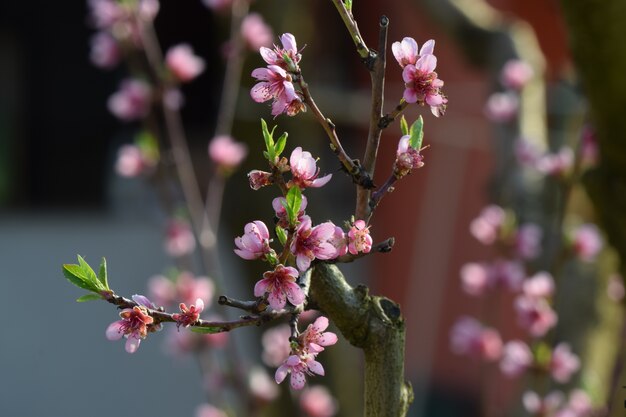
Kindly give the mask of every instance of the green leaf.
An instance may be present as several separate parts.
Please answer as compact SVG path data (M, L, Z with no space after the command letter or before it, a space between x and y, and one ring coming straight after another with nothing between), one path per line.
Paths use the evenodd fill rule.
M268 129L267 124L264 119L261 119L262 132L264 139L267 151L267 155L266 156L269 161L273 162L275 154L275 146L273 138L273 129L271 134Z
M288 215L289 221L291 225L295 225L299 211L301 206L302 198L301 189L297 186L292 186L289 190L286 196L286 200L287 204L286 209Z
M80 302L85 302L95 300L102 300L103 298L101 295L93 293L89 293L80 297L75 301Z
M78 257L79 264L84 273L84 274L92 285L92 286L98 290L107 290L107 289L98 278L96 274L87 262L79 255Z
M353 10L352 9L353 0L344 0L344 4L347 10L349 11Z
M285 147L288 135L287 131L281 135L277 141L274 150L275 148L275 157L279 157L283 151Z
M278 226L276 226L276 234L281 244L284 246L287 240L287 235L285 231L282 227Z
M108 290L110 289L108 284L107 269L107 265L106 260L103 256L101 263L100 264L98 277L99 281L103 284L106 289Z
M199 327L195 326L189 328L192 332L202 334L213 334L222 332L222 328L218 326L208 327Z
M409 129L408 124L404 115L402 115L400 122L401 129L403 137L404 136L409 135Z
M421 114L418 119L413 123L410 129L410 137L409 144L412 148L417 150L421 149L423 140L423 119Z
M79 265L71 264L63 264L63 273L66 278L73 284L83 289L90 291L97 291L89 280L84 274L84 272Z

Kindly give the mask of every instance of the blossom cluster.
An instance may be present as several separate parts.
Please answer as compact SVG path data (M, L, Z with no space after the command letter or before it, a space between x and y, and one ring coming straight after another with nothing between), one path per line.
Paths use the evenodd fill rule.
M503 123L512 121L517 117L519 110L519 94L534 77L534 70L530 64L522 60L516 59L512 59L505 63L500 74L500 81L505 90L494 93L488 98L485 108L485 113L488 118L494 122Z

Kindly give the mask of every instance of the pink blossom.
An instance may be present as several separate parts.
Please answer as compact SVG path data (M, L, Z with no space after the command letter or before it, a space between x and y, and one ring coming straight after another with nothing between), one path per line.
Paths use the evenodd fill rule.
M172 315L173 319L177 322L177 327L183 326L184 327L188 327L192 325L198 321L201 313L204 309L204 303L202 299L198 298L195 303L187 307L185 303L180 303L179 306L181 313L176 313Z
M119 150L115 167L116 172L121 176L131 178L144 174L154 168L156 161L150 158L143 152L141 148L135 145L131 145L127 144L122 146Z
M192 273L184 271L179 274L176 280L176 285L177 299L181 300L189 305L199 298L202 299L206 307L210 306L210 301L213 297L215 289L213 281L206 277L201 277L203 276L195 277Z
M502 123L512 121L516 116L519 109L519 100L516 94L505 92L503 93L500 92L494 93L488 98L485 108L485 115L492 121Z
M263 349L262 358L265 364L272 367L277 367L290 355L290 344L289 339L291 335L291 330L287 324L286 324L276 326L265 331L262 336L262 341Z
M301 55L298 51L295 37L291 33L286 33L280 36L282 48L275 45L273 50L262 46L259 51L265 62L271 66L275 65L292 72L296 72L298 69L298 64L301 59ZM284 60L286 55L288 57L288 61Z
M593 407L589 395L581 389L575 389L570 392L568 400L564 407L563 407L554 414L554 417L589 417L593 416Z
M90 10L90 19L94 26L98 28L103 29L110 27L125 17L125 12L119 3L114 0L88 0L88 6Z
M547 272L541 272L537 273L523 282L523 292L525 296L538 299L541 298L549 298L553 295L555 288L554 278Z
M125 344L125 350L129 353L134 353L138 348L142 339L146 338L148 331L148 326L152 324L154 320L148 313L145 307L141 306L135 306L132 309L128 308L121 311L119 315L122 319L109 325L106 330L106 337L110 340L118 340L124 336L127 340Z
M592 126L587 125L583 127L581 138L581 150L582 160L584 164L590 165L594 165L598 162L599 158L598 139L597 141L596 133Z
M284 308L287 300L295 307L305 301L306 296L296 282L299 274L295 268L291 267L286 267L280 264L272 271L268 271L263 274L264 278L256 283L253 294L257 297L265 296L263 295L268 292L268 301L271 308L275 310L280 310Z
M155 301L156 305L165 306L173 303L176 298L176 289L174 283L166 277L162 275L157 275L150 278L148 282L148 289L150 296Z
M315 374L323 376L325 373L322 364L316 361L315 360L313 355L308 354L300 356L294 355L289 356L281 366L277 370L275 374L275 380L279 385L286 378L287 374L291 374L290 383L292 388L298 390L302 389L306 382L306 376Z
M503 225L505 218L505 211L500 207L496 205L489 205L482 210L479 216L470 223L470 233L480 242L486 245L490 245L494 243L499 236L501 226Z
M500 364L500 368L503 374L510 377L515 377L520 375L528 369L533 363L533 355L528 345L524 342L520 340L513 340L505 344L502 357Z
M189 82L195 78L205 70L205 63L202 58L194 54L193 50L189 44L183 43L172 47L168 50L165 57L165 61L168 68L177 79L182 82Z
M580 226L573 232L572 241L572 248L577 257L583 261L588 262L593 262L604 245L599 230L595 225L587 223Z
M221 410L222 409L217 408L210 404L202 404L197 408L195 413L195 417L228 417L228 414Z
M623 299L626 293L626 289L624 287L624 283L622 277L618 274L613 274L609 277L609 281L607 287L607 295L612 301L619 302Z
M249 185L253 190L257 190L261 188L269 185L273 183L272 177L272 173L258 170L253 170L248 173Z
M264 403L268 403L277 398L279 394L278 388L263 368L254 366L250 371L248 375L248 386L251 393L254 398Z
M558 319L557 315L546 300L542 298L534 298L523 295L516 298L515 303L515 309L517 314L518 322L521 326L529 332L529 334L535 337L543 337L550 329L556 325Z
M168 222L166 233L165 246L165 250L167 254L173 257L180 257L192 254L196 247L196 241L190 226L186 221L178 219L173 219Z
M108 32L101 31L92 36L90 43L91 47L90 54L90 59L93 64L99 68L110 69L115 67L119 62L121 53L117 42Z
M213 162L219 166L226 169L234 169L244 160L248 152L247 147L244 143L236 142L232 137L225 135L221 135L213 138L209 145L209 155Z
M317 385L306 389L304 389L300 397L300 408L310 417L331 417L335 415L337 411L337 403L330 393L325 387Z
M153 21L157 14L160 8L160 4L158 0L139 0L137 7L138 16L145 21Z
M289 221L285 207L286 201L285 197L277 197L272 200L272 206L275 212L275 214L278 220L277 225L283 228L287 228L289 225ZM300 208L298 215L298 221L301 221L305 213L306 208L308 203L306 196L302 195L302 198Z
M426 55L433 55L435 43L432 39L425 42L418 54L418 47L417 42L412 38L406 37L400 42L394 42L392 45L392 52L399 65L403 68L409 65L416 65L419 57Z
M300 271L306 271L310 266L311 261L317 258L323 260L333 259L345 253L346 248L345 243L345 238L342 242L343 231L331 222L326 222L311 228L311 220L308 216L304 216L296 232L296 235L291 244L291 251L296 257L296 263Z
M514 151L518 164L524 167L535 167L542 154L541 150L530 140L528 138L520 137L515 141L514 146Z
M403 97L407 103L417 103L422 106L426 105L430 106L432 114L437 117L444 114L446 107L447 100L444 95L440 91L444 84L442 80L438 79L438 74L434 72L437 62L436 56L429 54L420 56L415 65L409 64L404 67L402 75L405 83L405 89Z
M461 268L460 272L463 290L469 295L478 296L483 295L489 284L490 278L490 272L486 265L481 263L466 263Z
M271 27L267 25L260 14L256 13L249 13L243 20L241 24L241 33L243 38L251 50L256 51L263 47L267 47L272 45L273 33Z
M133 121L147 116L150 110L152 93L149 84L141 80L135 79L127 79L122 82L118 91L108 98L108 107L111 113L123 121Z
M520 90L531 80L534 75L534 70L527 62L520 60L514 59L506 62L501 73L501 81L504 86L516 90Z
M368 253L370 252L372 245L372 238L369 231L369 228L363 220L356 220L348 233L348 250L351 254L355 255L359 253L359 252Z
M561 176L570 170L574 162L574 155L573 151L570 147L564 146L556 153L547 153L540 157L535 166L538 171L544 174L554 176Z
M270 65L266 68L258 68L253 70L252 74L259 82L251 90L251 96L254 101L259 103L274 99L272 106L272 115L277 116L283 113L293 116L304 109L302 102L295 90L293 85L291 76L282 68L276 65Z
M543 234L541 227L533 223L526 223L521 225L516 232L515 239L515 252L520 258L528 260L536 258L539 254L541 250L541 241Z
M316 161L312 156L310 152L303 151L301 147L297 147L292 152L290 158L290 166L293 177L291 182L303 189L308 187L317 188L321 187L330 181L332 174L329 174L321 178L317 178L319 174L319 168L317 168Z
M553 378L558 382L563 383L567 383L570 379L573 373L575 373L580 367L580 361L577 355L572 352L568 343L559 343L553 350L551 359L549 365L550 372Z
M172 110L177 111L181 109L185 103L185 98L182 92L177 88L173 88L169 87L171 88L166 88L163 94L163 104L168 108Z
M489 361L494 361L500 358L502 351L502 341L498 332L494 329L485 327L475 319L465 316L457 321L451 330L450 338L452 351L457 354L466 355L476 358L480 358Z
M490 266L490 285L493 287L502 287L512 291L516 291L520 288L525 277L525 272L523 264L518 261L512 261L504 259L498 259Z
M255 221L250 223L247 223L244 229L244 235L235 239L235 243L238 249L234 249L235 253L244 259L250 260L259 258L270 252L269 241L269 232L266 225L261 221Z
M414 169L424 167L423 157L419 152L421 151L410 147L410 135L406 135L401 137L397 148L396 159L394 163L394 174L397 178L401 178L410 173Z
M526 391L523 395L522 400L524 407L529 414L534 415L551 415L560 407L564 400L563 392L557 391L551 391L543 400L535 391Z
M338 339L336 334L331 332L324 332L330 323L326 317L321 316L316 319L314 323L309 325L305 331L300 335L299 339L301 340L305 350L310 353L316 354L324 350L325 345L326 346L334 345Z

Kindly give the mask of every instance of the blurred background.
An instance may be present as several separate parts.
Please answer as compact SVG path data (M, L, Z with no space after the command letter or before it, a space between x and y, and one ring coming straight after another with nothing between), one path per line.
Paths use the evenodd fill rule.
M165 216L152 189L140 180L117 177L114 168L118 147L131 142L138 126L117 121L108 111L105 103L126 73L123 68L103 72L89 63L89 40L94 31L87 23L87 5L82 2L36 2L3 2L0 6L0 299L3 334L0 343L0 415L6 417L140 415L159 417L192 415L205 396L206 387L193 359L165 356L160 334L143 341L140 351L132 356L103 336L106 326L117 318L112 308L104 303L75 304L74 299L82 294L62 279L61 264L74 262L77 252L95 265L103 255L108 259L111 286L120 294L145 293L147 279L166 270L171 262L163 250ZM512 135L509 127L496 126L485 114L485 102L498 87L501 65L522 53L539 69L537 123L515 128L534 131L553 148L579 134L587 109L574 76L562 14L558 1L495 0L468 2L425 0L354 1L354 13L366 41L375 46L380 15L389 16L389 43L411 36L420 43L436 39L437 70L450 104L446 116L436 119L425 108L409 107L407 120L425 115L426 166L401 182L381 204L371 223L375 242L395 236L393 252L368 257L344 269L351 284L363 283L401 304L407 322L406 373L416 393L410 416L479 416L486 386L497 386L497 401L512 414L519 413L519 382L491 377L480 362L450 353L449 330L460 315L501 314L505 339L520 335L502 299L487 311L483 301L463 294L458 271L465 262L489 259L495 254L472 239L467 226L486 204L504 198L510 202L535 196L506 198L506 148L497 141ZM369 110L369 78L331 2L265 0L252 3L276 34L293 32L303 50L302 70L322 111L333 119L350 156L363 154ZM224 72L223 45L229 30L229 14L207 8L199 1L163 0L154 24L163 49L187 41L208 64L202 76L182 88L185 99L182 114L202 190L207 187L211 172L206 148L214 132ZM246 55L233 135L248 146L250 156L228 180L218 243L230 296L241 299L252 298L252 285L263 270L243 263L232 253L232 242L249 220L271 219L274 190L251 191L245 173L263 167L258 119L270 120L269 107L250 101L251 71L263 63L256 53ZM330 186L310 192L308 212L316 219L347 220L354 209L354 192L349 178L340 172L322 132L310 112L293 118L279 117L271 122L289 133L288 152L298 144L320 157L321 171L335 174ZM328 376L315 382L326 384L339 403L338 416L360 415L362 383L361 353L343 340L323 355ZM376 181L381 184L392 166L400 133L397 123L383 132ZM259 329L246 327L233 336L247 364L260 361ZM391 58L387 63L386 110L391 110L403 93L401 70Z

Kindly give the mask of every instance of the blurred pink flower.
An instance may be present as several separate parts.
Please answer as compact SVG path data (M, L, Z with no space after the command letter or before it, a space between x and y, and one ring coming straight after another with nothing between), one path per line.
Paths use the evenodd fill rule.
M490 245L495 242L499 235L500 229L505 219L505 211L500 207L496 205L489 205L482 210L478 217L473 220L470 224L470 233L480 242L486 245Z
M177 111L181 109L185 103L185 98L182 92L177 88L167 88L164 92L163 97L163 101L164 105L168 108L172 110Z
M166 306L173 303L176 299L176 291L175 284L168 278L162 275L157 275L150 278L148 282L148 289L151 299L155 300L155 303L160 306Z
M165 61L168 68L177 79L182 82L189 82L195 78L205 70L205 61L200 57L194 54L193 50L189 44L184 43L170 47L165 56Z
M545 415L552 415L562 404L564 400L564 396L562 392L558 391L552 391L542 399L535 391L526 391L523 395L522 400L524 407L528 413L534 416Z
M88 0L88 5L90 13L90 21L96 28L103 29L110 27L121 19L124 18L125 14L124 10L118 2L114 0Z
M553 350L551 359L549 365L550 372L552 376L557 382L566 383L571 379L572 374L576 372L580 367L580 361L577 355L572 352L568 343L559 343Z
M188 304L192 303L199 298L202 299L207 308L210 304L215 290L215 286L212 280L207 277L200 276L196 278L192 273L184 271L180 273L177 278L175 284L176 285L177 299Z
M485 114L491 121L500 123L512 121L517 115L519 108L519 100L516 94L505 92L503 93L500 92L494 93L488 98L485 108Z
M256 13L249 13L243 20L241 24L241 32L242 36L251 50L257 51L262 47L268 47L272 46L273 34L271 27L267 25L260 14Z
M219 166L226 169L235 169L244 160L248 153L247 146L240 142L236 142L232 137L225 135L221 135L213 138L209 144L209 155L213 162Z
M115 165L115 169L118 175L129 178L137 177L154 168L156 162L146 157L139 146L126 144L120 147Z
M121 52L117 42L109 33L102 31L92 35L90 42L91 49L90 50L90 59L93 64L99 68L108 69L114 68L119 63Z
M165 244L165 250L168 255L176 258L192 254L196 247L196 241L192 230L188 222L180 219L171 219L167 224Z
M539 254L541 250L541 240L543 236L543 231L539 225L532 223L524 223L517 229L515 237L515 252L521 259L530 260L536 258Z
M603 247L603 241L598 228L593 224L588 223L580 226L572 232L572 248L577 257L583 261L588 262L593 262Z
M350 229L348 233L348 250L351 254L355 255L361 252L365 253L369 253L371 249L373 241L369 231L369 227L366 225L365 221L359 219L355 221L353 225Z
M321 316L316 319L314 323L309 325L305 331L299 337L303 344L305 351L316 354L324 350L325 345L326 346L334 345L338 339L336 334L331 332L324 332L330 323L326 317Z
M483 295L489 284L489 270L485 264L470 262L472 263L467 263L462 266L460 272L463 290L468 294L474 296L478 296Z
M533 363L533 355L528 345L524 342L520 340L514 340L506 343L503 350L502 358L500 364L500 368L503 374L510 377L515 377L520 375L526 371Z
M494 329L483 326L480 322L473 318L465 316L458 319L451 330L450 336L451 348L454 353L464 355L489 361L494 361L500 359L502 352L502 341L498 332Z
M108 98L108 107L110 112L118 118L124 121L133 121L147 116L150 110L152 93L150 85L140 79L125 79L120 85L120 89Z
M269 239L269 232L266 225L261 221L253 221L255 222L247 223L244 229L244 235L235 239L235 243L238 249L234 249L235 253L244 259L251 260L259 258L270 252Z
M305 412L308 417L331 417L335 415L337 411L337 403L328 390L324 386L316 385L318 386L309 387L302 391L300 398L300 407Z
M291 330L287 324L282 324L269 329L264 332L262 336L262 341L263 349L262 358L265 364L271 367L277 367L290 355L290 344L289 339L291 335Z
M251 393L254 398L264 403L270 402L277 398L279 394L279 391L277 386L263 368L254 366L248 374L248 386Z
M564 146L556 153L547 153L540 157L536 163L535 166L538 171L544 174L554 176L561 176L570 170L574 162L574 155L573 151L570 147Z
M610 276L609 281L607 287L607 294L610 299L616 302L622 301L626 293L626 289L624 287L624 283L622 277L618 274L614 274Z
M313 355L304 355L300 356L294 355L290 355L276 371L275 376L275 380L278 384L282 383L288 374L291 374L290 380L290 384L293 389L299 390L303 388L306 382L306 376L315 374L323 376L325 372L322 364L316 361Z
M346 253L346 248L344 236L342 229L330 222L322 223L312 228L310 216L303 216L302 220L296 231L296 235L291 244L291 252L296 256L296 263L300 271L306 271L310 266L311 261L315 259L327 260L333 259Z
M500 287L505 288L511 291L516 291L520 288L525 277L525 272L523 264L518 261L513 261L505 259L496 259L490 267L490 285L495 288Z
M534 70L527 62L520 60L514 59L506 62L501 73L501 81L504 86L516 90L520 90L531 80L534 75Z
M432 114L437 117L444 114L446 107L447 99L441 92L444 82L439 79L435 70L437 63L437 58L431 54L424 54L419 57L415 64L409 64L404 67L402 75L405 85L405 89L403 97L407 103L417 103L422 106L426 105L430 106ZM432 45L434 48L434 40Z
M541 298L534 298L523 295L516 298L514 306L517 314L518 322L522 328L526 329L532 337L543 337L550 329L556 325L558 318L556 313L545 299Z
M537 161L542 157L542 152L538 149L536 145L527 138L519 137L514 144L514 151L518 164L524 167L530 167L535 168Z
M195 417L228 417L228 414L212 405L208 404L202 404L197 408L195 413Z
M305 300L306 296L296 281L299 275L297 270L292 267L286 267L280 264L275 267L274 271L268 271L263 274L263 279L257 282L254 289L254 296L259 297L264 296L265 293L269 293L268 300L270 307L275 310L280 310L284 308L287 300L294 306L300 305Z
M580 389L574 389L569 394L568 402L552 416L557 417L591 417L594 415L593 411L594 411L590 397L587 393Z
M137 6L138 16L142 19L146 21L151 21L155 18L158 13L160 6L159 0L139 0Z
M330 181L332 174L329 174L321 178L317 178L320 170L317 166L316 161L312 156L310 152L303 151L301 147L297 147L292 152L289 160L291 172L293 176L292 183L303 189L308 187L317 188L321 187Z
M536 299L545 298L550 298L554 294L555 286L554 280L551 274L542 270L524 281L523 286L523 292L525 296Z
M588 125L583 127L581 138L581 154L583 163L589 165L594 165L598 162L599 158L599 152L597 138L596 133L592 126Z

